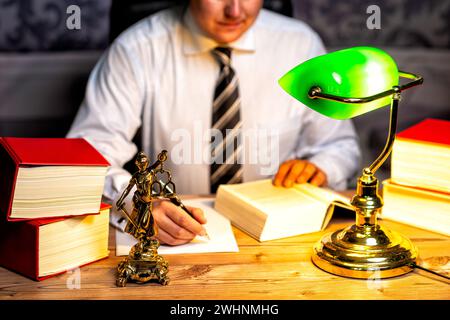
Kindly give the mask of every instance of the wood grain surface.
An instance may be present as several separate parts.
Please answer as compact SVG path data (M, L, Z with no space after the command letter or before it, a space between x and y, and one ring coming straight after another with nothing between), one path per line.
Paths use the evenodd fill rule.
M171 281L167 287L152 283L142 285L130 283L124 288L115 287L115 277L116 267L123 257L115 257L115 233L110 228L110 258L83 267L77 271L63 274L40 282L36 282L0 267L0 299L177 299L249 299L254 300L277 299L450 299L450 283L446 280L418 270L396 278L381 280L360 280L343 278L329 274L315 267L310 260L312 246L325 233L344 227L353 222L351 219L334 219L325 231L268 242L260 243L234 227L233 229L239 246L239 253L227 253L172 255L166 256L170 266L169 274ZM389 221L382 221L385 225L409 237L418 248L423 265L439 272L450 274L450 237L434 233ZM79 288L71 289L75 272L79 272L80 277Z

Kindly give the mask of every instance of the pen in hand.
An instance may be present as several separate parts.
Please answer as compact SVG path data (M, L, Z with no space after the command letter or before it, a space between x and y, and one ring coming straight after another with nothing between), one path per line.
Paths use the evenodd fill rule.
M178 206L182 209L191 217L195 219L195 218L193 215L188 209L181 201L178 197L179 196L173 196L175 197L170 197L170 201L177 206ZM210 238L208 234L204 228L203 226L204 234L205 234L204 237L206 237L209 241L210 239Z
M177 195L175 195L174 191L166 184L163 181L159 180L159 183L165 187L172 195L173 196L169 197L170 201L177 206L178 206L182 209L191 217L195 220L196 220L194 216L193 215L181 201ZM211 239L203 226L204 233L205 235L201 237L205 237L209 240Z

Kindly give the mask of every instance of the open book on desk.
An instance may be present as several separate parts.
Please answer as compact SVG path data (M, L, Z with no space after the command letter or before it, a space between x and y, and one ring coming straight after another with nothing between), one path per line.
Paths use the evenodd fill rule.
M271 240L319 231L325 229L332 217L333 212L344 211L350 217L354 217L354 212L347 198L331 190L317 187L307 183L301 184L295 184L292 188L276 187L272 185L272 181L268 179L240 184L228 185L221 185L218 190L215 205L216 210L230 219L233 224L259 241Z
M177 246L169 246L161 245L157 252L162 255L175 254L200 253L223 252L237 252L239 251L235 237L229 220L213 209L214 199L195 199L183 201L184 205L201 208L203 210L207 220L205 228L211 240L195 239L189 243ZM128 233L122 232L124 224L122 223L121 230L116 229L116 256L127 255L132 246L137 243L136 239Z

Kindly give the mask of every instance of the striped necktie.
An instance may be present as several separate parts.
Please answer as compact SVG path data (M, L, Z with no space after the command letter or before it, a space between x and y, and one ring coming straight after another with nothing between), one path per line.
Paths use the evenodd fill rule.
M231 66L231 49L226 47L218 47L212 50L212 54L220 65L220 71L215 90L214 95L212 115L212 128L220 130L222 139L212 139L211 144L212 162L210 170L211 187L210 189L211 193L215 193L220 184L234 183L238 183L242 182L243 171L240 159L242 150L241 139L241 134L242 122L240 116L240 101L237 77Z

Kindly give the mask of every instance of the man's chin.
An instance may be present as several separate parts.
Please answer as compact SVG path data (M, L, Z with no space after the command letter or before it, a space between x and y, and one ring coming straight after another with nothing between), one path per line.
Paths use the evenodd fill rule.
M242 36L245 31L240 31L238 32L222 32L218 35L215 36L214 40L219 43L229 43L233 42L237 40Z

